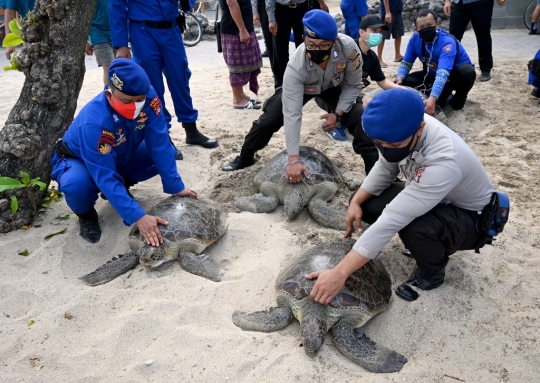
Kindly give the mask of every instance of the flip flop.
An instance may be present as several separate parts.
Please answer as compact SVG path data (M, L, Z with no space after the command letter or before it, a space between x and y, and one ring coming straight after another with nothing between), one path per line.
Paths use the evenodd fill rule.
M393 62L398 63L404 60L403 59L402 57L401 59L397 60L393 60Z
M388 68L388 65L385 63L380 63L381 68Z
M244 107L238 106L233 106L234 109L260 109L261 107L261 106L255 103L250 99L246 104Z
M256 99L252 97L251 96L249 100L255 104L258 105L262 103L261 101Z

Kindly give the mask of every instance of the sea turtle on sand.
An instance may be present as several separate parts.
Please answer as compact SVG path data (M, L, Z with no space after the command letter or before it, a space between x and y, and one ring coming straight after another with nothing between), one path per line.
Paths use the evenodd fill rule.
M215 204L207 200L176 196L171 196L162 201L149 210L148 214L162 218L167 221L168 225L159 225L160 230L163 237L163 243L157 247L147 245L137 226L133 225L129 234L129 243L131 252L116 257L101 266L93 272L78 278L87 284L94 286L106 283L129 270L139 262L147 267L154 268L168 261L178 259L183 269L193 274L201 276L217 282L221 281L221 274L219 266L207 255L201 254L205 248L220 238L227 231L227 217L225 212Z
M374 259L352 274L347 280L344 287L328 306L314 302L309 296L315 281L306 279L305 275L317 270L334 268L351 249L354 243L353 239L338 239L316 246L295 259L278 274L275 287L277 292L277 306L266 310L252 313L234 312L232 318L235 325L246 331L255 331L270 332L285 328L291 321L293 316L299 321L303 346L308 356L313 357L321 346L326 332L331 331L334 343L339 351L348 358L371 372L399 372L407 361L405 356L377 344L356 329L386 308L390 301L392 294L390 277L381 261Z
M284 204L284 213L293 221L306 205L314 219L323 225L340 230L346 230L344 217L346 212L345 206L336 206L328 203L333 197L344 181L341 171L321 152L311 147L300 146L299 151L301 161L307 169L309 174L309 179L303 177L302 182L298 183L291 183L286 181L285 169L288 162L288 156L286 151L282 151L270 160L255 177L254 181L261 192L252 196L235 198L234 203L238 209L255 213L265 213L275 210L279 203Z

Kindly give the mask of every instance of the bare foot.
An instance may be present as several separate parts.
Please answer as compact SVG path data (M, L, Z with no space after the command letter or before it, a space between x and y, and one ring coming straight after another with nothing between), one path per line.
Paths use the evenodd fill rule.
M380 60L380 64L382 68L387 68L388 66L384 61Z
M402 61L404 57L401 55L396 57L395 56L394 62L400 62Z

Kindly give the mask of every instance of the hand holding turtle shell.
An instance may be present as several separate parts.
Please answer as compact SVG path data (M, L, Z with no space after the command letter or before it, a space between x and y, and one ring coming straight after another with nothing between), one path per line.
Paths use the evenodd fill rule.
M192 197L196 199L198 198L198 196L196 192L191 190L187 188L184 188L183 190L177 193L171 195L177 196L190 197Z
M164 241L160 232L157 224L168 225L168 222L161 218L153 216L146 214L138 220L136 222L137 225L141 234L145 239L147 244L154 246L158 246Z
M286 169L286 178L287 182L296 183L301 182L302 178L302 174L303 175L307 178L309 178L309 174L307 169L303 163L301 162L296 162L291 164L287 164Z
M337 267L329 270L323 270L312 272L304 277L308 279L317 279L313 288L310 294L310 298L319 303L325 305L329 304L332 300L342 289L348 276L340 272Z

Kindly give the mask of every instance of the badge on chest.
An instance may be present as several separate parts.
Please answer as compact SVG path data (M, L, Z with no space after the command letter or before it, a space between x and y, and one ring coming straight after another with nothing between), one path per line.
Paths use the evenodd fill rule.
M321 93L321 86L319 85L305 85L304 88L304 94L311 95L317 95Z

